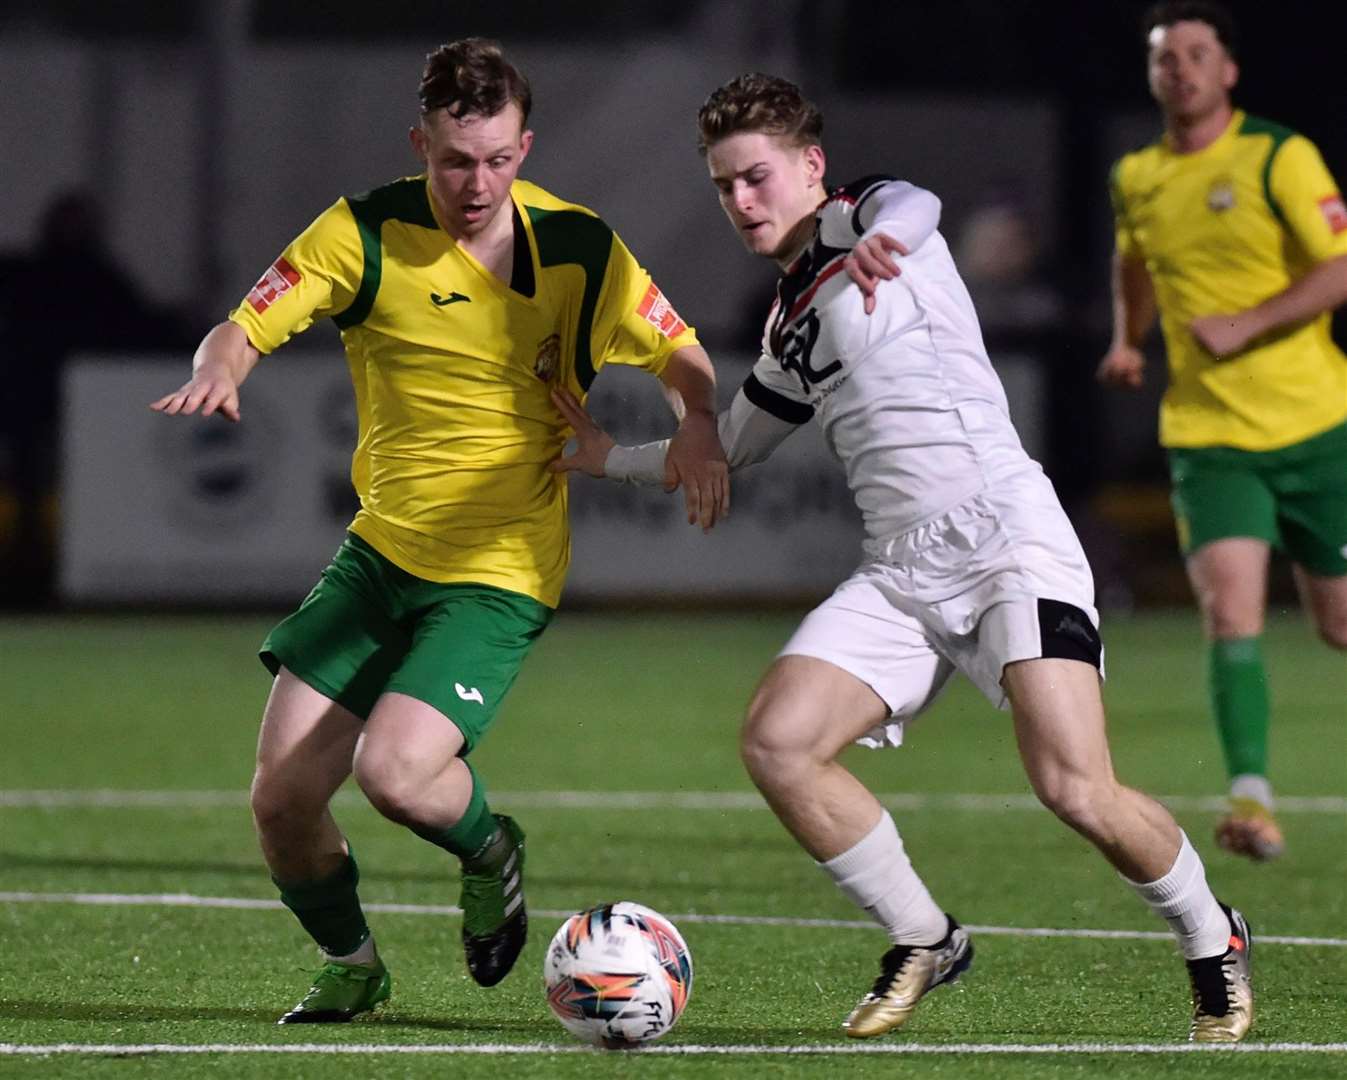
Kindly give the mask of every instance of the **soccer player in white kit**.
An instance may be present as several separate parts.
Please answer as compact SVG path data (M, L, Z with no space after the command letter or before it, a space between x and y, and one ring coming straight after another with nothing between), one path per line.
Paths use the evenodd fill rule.
M974 952L966 932L936 903L914 870L889 812L835 757L850 743L898 745L904 723L928 707L955 670L963 671L996 706L1010 708L1023 765L1040 801L1093 844L1176 935L1194 989L1190 1039L1221 1042L1241 1039L1252 1022L1248 925L1240 913L1220 903L1207 885L1203 863L1169 813L1150 798L1117 782L1111 767L1100 688L1102 653L1092 576L1074 531L1041 467L1025 453L1009 418L1005 395L985 352L976 315L938 226L940 202L930 193L883 176L825 189L820 113L785 79L751 73L718 88L698 113L701 144L724 211L750 252L774 259L783 270L758 362L718 424L731 469L764 460L794 429L815 418L845 469L867 532L862 564L798 628L764 676L749 706L740 744L749 774L781 821L848 897L884 927L893 946L882 957L880 975L844 1023L849 1036L872 1037L902 1026L924 994L968 969ZM557 400L577 431L577 451L552 467L647 484L664 483L664 442L629 448L617 445L564 393Z

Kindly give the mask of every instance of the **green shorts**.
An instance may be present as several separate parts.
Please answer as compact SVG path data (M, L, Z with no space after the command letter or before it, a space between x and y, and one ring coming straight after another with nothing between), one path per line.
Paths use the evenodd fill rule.
M1313 574L1324 576L1347 575L1347 423L1301 442L1275 451L1255 452L1226 447L1170 449L1168 453L1172 482L1172 498L1181 549L1185 555L1214 540L1232 537L1251 537L1267 541Z
M485 733L527 654L552 617L553 610L530 597L486 585L431 583L404 571L350 533L300 608L269 632L259 656L274 676L282 665L301 680L365 720L382 692L396 691L423 701L446 715L463 732L465 756Z

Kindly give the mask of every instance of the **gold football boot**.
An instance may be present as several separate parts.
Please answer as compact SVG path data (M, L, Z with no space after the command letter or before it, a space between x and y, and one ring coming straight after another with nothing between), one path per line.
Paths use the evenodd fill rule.
M1222 904L1231 924L1231 934L1226 952L1218 956L1187 961L1194 1008L1188 1041L1199 1042L1230 1043L1241 1041L1253 1022L1253 997L1251 983L1251 938L1248 925L1242 914Z
M881 959L881 973L869 993L865 995L843 1023L847 1036L858 1038L878 1036L901 1027L908 1019L923 996L936 987L955 980L972 965L973 947L967 934L952 917L947 916L949 929L943 940L930 946L894 945Z
M1216 838L1218 845L1228 852L1247 856L1257 861L1266 861L1279 857L1285 850L1284 836L1270 809L1254 799L1231 796L1230 811L1217 827Z

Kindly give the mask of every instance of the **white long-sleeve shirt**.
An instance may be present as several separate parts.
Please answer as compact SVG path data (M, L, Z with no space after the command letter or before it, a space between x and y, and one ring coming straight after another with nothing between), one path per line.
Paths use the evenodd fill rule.
M732 470L763 460L797 427L817 418L833 453L841 460L869 536L878 540L906 532L1015 474L1040 468L1025 452L1012 425L1003 388L988 359L972 303L938 227L940 203L930 192L886 177L869 177L833 191L818 212L815 239L779 280L777 299L768 317L761 356L727 410L719 416L719 434ZM842 268L845 257L862 237L882 230L904 244L911 254L899 258L901 276L878 284L874 313L865 315L862 294ZM615 479L653 485L662 483L667 440L636 447L613 447L605 471Z

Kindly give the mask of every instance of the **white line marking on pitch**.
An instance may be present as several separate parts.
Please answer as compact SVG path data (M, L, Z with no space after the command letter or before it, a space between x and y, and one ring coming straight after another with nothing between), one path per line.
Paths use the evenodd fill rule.
M931 1044L909 1043L820 1044L792 1046L671 1044L646 1046L626 1053L665 1056L886 1054L891 1055L936 1055L1167 1054L1200 1053L1228 1054L1347 1053L1347 1043L1250 1043L1225 1045L1181 1043L1166 1044ZM595 1048L577 1044L424 1044L420 1045L328 1044L0 1044L0 1055L23 1056L46 1056L56 1054L123 1056L161 1054L311 1054L344 1055L394 1054L413 1055L547 1055L580 1053L607 1054Z
M284 906L275 899L217 897L175 894L56 893L9 891L0 893L0 903L69 904L96 906L153 906L256 910L281 910ZM839 929L875 930L875 923L861 920L824 919L684 913L669 916L675 923ZM1075 928L1071 929L969 925L964 928L973 933L1014 937L1143 940L1171 941L1170 932ZM450 905L422 905L371 902L363 905L366 911L376 913L427 916L460 916L461 908ZM1263 934L1256 935L1256 943L1301 946L1347 947L1347 939ZM574 912L563 910L535 909L530 914L547 918L566 919Z
M521 808L550 809L591 809L767 810L765 802L754 792L560 791L492 792L493 803ZM107 808L162 808L247 806L247 792L238 790L132 790L112 789L30 790L0 790L0 808L102 807ZM877 796L888 808L903 810L957 810L990 812L1042 810L1041 804L1030 794L885 793ZM1335 796L1278 796L1277 810L1286 814L1347 815L1347 798ZM1169 808L1185 811L1220 812L1228 806L1224 796L1159 796ZM335 797L338 804L364 804L364 797L353 791L342 791Z

